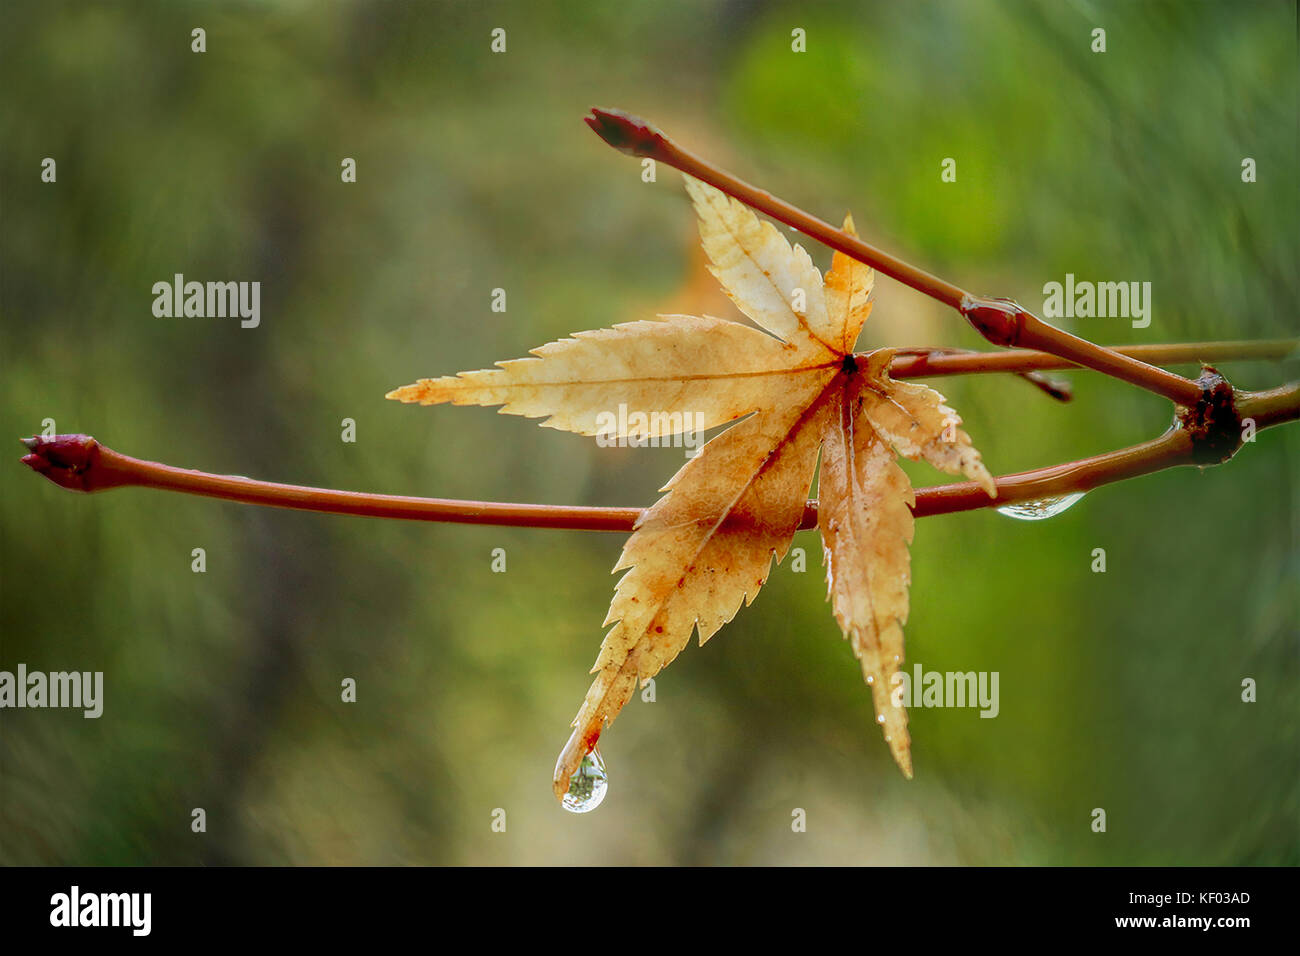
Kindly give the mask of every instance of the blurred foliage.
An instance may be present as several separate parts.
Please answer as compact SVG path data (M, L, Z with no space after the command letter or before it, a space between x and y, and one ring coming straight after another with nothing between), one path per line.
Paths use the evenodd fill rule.
M1070 327L1103 342L1147 342L1294 335L1297 274L1294 8L1290 3L416 3L72 4L10 0L0 7L3 435L32 434L46 417L139 457L290 482L401 493L592 504L648 504L682 459L680 450L615 450L480 409L402 408L382 398L395 385L515 356L551 338L680 306L696 239L680 180L665 169L654 186L580 124L589 105L627 107L755 182L830 219L851 208L863 235L969 287L1042 305L1042 283L1064 277L1152 281L1155 321L1142 331L1119 319L1080 319ZM382 522L270 511L140 490L73 497L10 463L0 470L0 668L104 670L105 716L29 710L0 713L0 863L1297 863L1297 435L1266 432L1226 468L1170 472L1100 490L1052 522L1020 523L989 512L923 520L917 527L908 659L932 670L999 670L1002 712L913 710L915 781L901 780L872 721L870 696L825 604L816 535L801 534L808 572L779 568L755 606L659 676L656 704L632 703L605 739L611 794L596 814L574 818L556 809L548 779L599 644L619 536ZM1058 406L1015 379L975 377L941 383L996 473L1067 460L1154 436L1169 420L1160 399L1079 373L1074 404ZM262 281L262 324L152 317L152 284L174 275ZM952 315L885 279L863 345L981 345ZM1297 374L1294 363L1225 365L1236 383L1260 388ZM339 702L341 678L358 680L358 703ZM1239 702L1242 678L1258 680L1259 703ZM957 183L939 183L940 160L958 159ZM358 183L340 183L342 157L357 158ZM1259 182L1240 182L1242 156L1258 160ZM57 185L38 180L45 156L58 160ZM191 548L207 549L207 574L190 572ZM190 832L192 807L207 809L208 833ZM807 809L808 833L791 833L791 808ZM507 29L507 53L488 51L493 27ZM1090 832L1092 808L1108 810L1108 833ZM1107 53L1089 52L1093 27L1107 29ZM495 287L509 291L505 316L488 309ZM207 29L207 53L189 52L194 26ZM1094 547L1107 549L1107 574L1089 572ZM507 574L489 572L494 547L508 552ZM807 53L790 52L792 28L807 30ZM358 442L340 442L342 418L356 419ZM489 829L495 807L508 810L507 833Z

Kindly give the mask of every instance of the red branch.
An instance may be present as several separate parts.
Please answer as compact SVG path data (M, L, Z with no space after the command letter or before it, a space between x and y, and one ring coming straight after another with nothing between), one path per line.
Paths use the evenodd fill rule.
M207 473L137 459L117 452L82 434L23 439L30 452L21 461L62 487L84 493L129 486L148 487L251 504L336 514L455 523L623 532L632 531L643 509L504 503L373 494L289 485ZM997 478L997 499L990 499L978 485L968 482L918 489L913 510L917 517L954 513L1073 493L1181 465L1210 463L1199 453L1205 439L1177 425L1163 435L1148 442L1077 461ZM1236 405L1241 418L1254 418L1258 430L1300 417L1300 383L1265 392L1244 394ZM816 502L807 503L801 529L816 527ZM1234 435L1230 450L1220 458L1225 461L1240 446L1240 435Z
M1009 372L1019 374L1028 372L1077 368L1076 364L1045 352L1021 349L992 352L939 348L900 348L890 367L890 376L897 379L973 373ZM1238 360L1279 359L1300 354L1300 339L1277 339L1271 340L1108 346L1109 350L1150 363L1163 365L1215 363Z
M627 154L655 159L709 184L749 206L959 311L978 332L995 345L1024 347L1050 353L1070 363L1090 368L1169 398L1177 404L1190 408L1201 398L1197 383L1119 352L1101 347L1049 324L1010 300L978 296L865 242L744 181L681 147L647 121L621 111L595 108L585 121L606 143Z
M1171 398L1179 407L1177 424L1157 439L1090 458L998 478L996 499L991 499L974 483L959 483L917 490L914 513L920 517L991 507L1073 493L1179 465L1216 463L1231 457L1241 445L1241 422L1252 418L1258 430L1300 417L1300 383L1257 393L1235 391L1208 367L1196 382L1143 361L1169 363L1284 357L1295 351L1297 341L1226 342L1105 348L1058 330L1008 300L981 298L851 236L685 151L644 121L617 111L595 110L586 121L605 141L625 152L662 161L954 308L994 344L1038 347L993 353L943 349L899 349L890 370L898 378L1005 371L1024 376L1056 398L1068 398L1068 388L1038 374L1045 370L1087 367ZM634 529L642 508L602 508L472 501L372 494L280 484L177 468L120 454L84 434L23 439L30 451L21 461L64 488L88 493L124 486L148 487L251 504L338 514L444 522L626 532ZM807 502L802 528L816 526L816 502Z

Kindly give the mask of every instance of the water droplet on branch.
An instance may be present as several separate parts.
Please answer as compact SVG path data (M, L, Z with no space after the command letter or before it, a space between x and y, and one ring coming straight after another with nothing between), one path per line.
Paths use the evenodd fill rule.
M606 794L608 786L607 773L604 763L598 752L594 750L585 756L577 771L571 776L568 791L560 802L564 809L574 813L585 813L593 810L600 805Z
M1037 521L1051 518L1067 510L1084 497L1083 491L1066 495L1049 497L1007 505L996 509L1000 514L1021 520Z

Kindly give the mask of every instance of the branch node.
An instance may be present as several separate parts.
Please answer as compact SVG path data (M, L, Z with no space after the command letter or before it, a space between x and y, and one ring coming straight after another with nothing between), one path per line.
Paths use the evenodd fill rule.
M91 469L98 457L100 445L93 437L82 434L68 434L50 437L36 436L19 440L31 451L20 459L23 463L61 487L74 491L89 492L97 490L102 486L91 481Z
M996 345L1007 347L1014 346L1018 341L1025 317L1028 313L1015 301L1005 298L979 297L967 295L961 300L960 311L964 318L987 340Z
M1236 405L1236 395L1234 389L1214 367L1205 364L1196 383L1201 389L1201 399L1192 407L1176 406L1176 420L1193 441L1192 455L1194 462L1201 465L1219 464L1232 458L1242 445L1242 420Z
M655 157L659 155L663 142L663 135L660 130L638 117L620 110L613 109L591 108L591 115L584 117L585 123L610 146L628 155Z

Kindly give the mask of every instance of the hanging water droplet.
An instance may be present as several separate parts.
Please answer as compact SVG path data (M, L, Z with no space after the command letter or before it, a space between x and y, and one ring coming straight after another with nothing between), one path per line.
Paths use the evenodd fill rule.
M571 777L568 790L561 802L564 809L574 813L585 813L593 810L600 805L606 794L608 786L606 767L598 752L594 750L585 756L577 771Z
M885 723L886 718L883 714L877 716L877 722L881 724Z
M1010 504L996 509L1000 514L1021 520L1044 520L1064 512L1084 497L1083 491L1069 494Z

